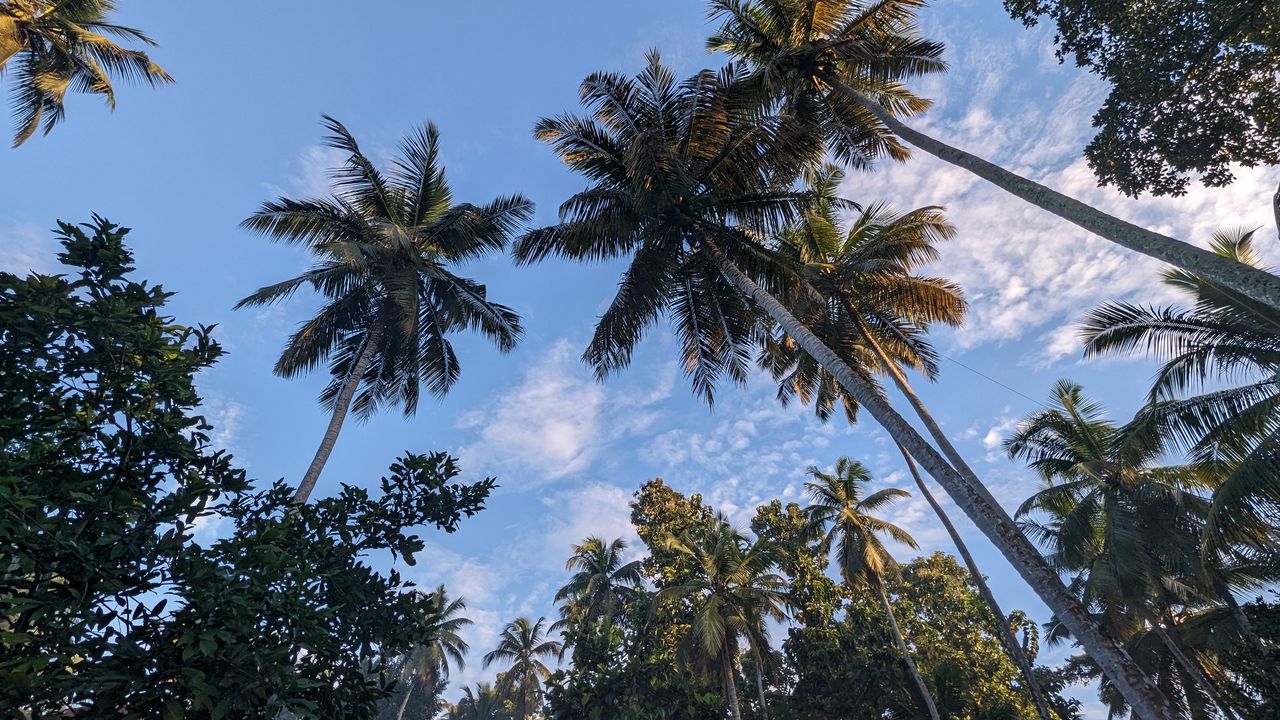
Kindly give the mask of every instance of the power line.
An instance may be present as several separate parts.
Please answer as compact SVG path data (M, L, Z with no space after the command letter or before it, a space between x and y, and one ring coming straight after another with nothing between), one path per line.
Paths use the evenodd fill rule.
M962 362L943 353L939 352L940 356L981 377L1033 403L1039 405L1040 401L1034 399L1014 388Z

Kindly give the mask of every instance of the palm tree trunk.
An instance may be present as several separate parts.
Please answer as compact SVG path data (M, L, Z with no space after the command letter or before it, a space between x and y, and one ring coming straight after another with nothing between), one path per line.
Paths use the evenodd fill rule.
M722 663L722 667L727 703L733 720L741 720L741 713L733 670L733 659L730 653L725 650L725 657Z
M1002 553L1019 574L1057 616L1140 716L1147 720L1173 720L1177 717L1167 699L1120 646L1103 632L1076 597L1062 583L1059 577L985 487L966 480L881 397L811 331L778 301L738 268L707 235L699 238L718 267L735 287L753 300L862 405L896 442L900 442L943 487L957 504Z
M1280 185L1278 185L1277 190L1272 199L1273 211L1276 223L1278 237L1280 237Z
M909 650L902 635L891 606L882 584L876 580L875 584L878 597L889 621L890 628L896 645L914 681L921 698L925 703L930 716L932 720L940 720L939 714L933 698L923 678L911 657Z
M407 684L407 688L397 713L396 720L403 720L406 709L415 684L411 675Z
M1180 666L1181 666L1200 688L1214 702L1227 720L1232 720L1236 717L1230 706L1221 695L1216 686L1212 684L1204 674L1198 663L1184 652L1180 644L1164 626L1161 622L1153 621L1152 625L1153 629ZM1175 627L1173 633L1177 632Z
M953 524L924 482L910 453L900 443L898 447L903 456L908 468L921 492L946 529L981 595L993 614L1000 629L1000 638L1012 660L1020 670L1041 720L1054 720L1055 716L1049 709L1046 697L1034 675L1032 663L1007 622L1007 617L1001 609L966 545ZM847 300L844 304L849 317L854 320L860 333L867 341L886 370L955 469L974 485L982 483L940 428L923 402L914 391L901 369L890 357Z
M1265 271L1221 256L1190 244L1122 220L976 156L946 144L911 128L896 118L883 107L836 78L823 78L841 94L874 115L897 136L925 152L974 174L1010 193L1118 245L1210 279L1268 306L1280 308L1280 278Z
M993 615L999 630L999 637L1007 652L1020 670L1041 720L1057 720L1050 710L1042 688L1035 678L1031 661L1022 645L1017 639L1005 615L963 540L954 525L928 488L909 453L899 444L899 449L914 480L926 500L940 520L965 564L981 596Z
M758 649L753 645L752 649L756 667L756 681L758 696L760 707L760 713L762 720L768 720L768 716L763 678L764 672L763 659Z
M349 373L338 396L335 400L332 416L321 443L292 499L293 504L305 504L309 497L333 449L358 387L375 352L380 330L375 326L368 334L355 364Z

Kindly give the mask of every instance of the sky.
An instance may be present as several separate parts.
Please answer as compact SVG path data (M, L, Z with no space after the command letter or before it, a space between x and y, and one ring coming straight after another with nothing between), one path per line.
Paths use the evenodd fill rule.
M389 157L401 137L428 119L439 125L447 170L457 201L478 202L519 191L537 203L536 225L554 223L558 204L582 186L530 132L538 117L578 110L577 83L593 70L637 71L651 47L684 75L723 62L702 49L711 27L698 0L378 3L231 0L196 12L190 3L131 0L118 21L144 29L161 44L151 55L178 80L163 89L122 88L114 114L93 98L72 98L64 125L0 157L0 270L57 272L54 221L87 221L94 212L131 228L139 275L176 292L170 307L180 322L212 324L228 355L199 380L216 442L232 451L253 478L296 482L310 460L328 419L315 398L327 380L323 374L285 381L270 372L286 335L318 306L304 292L282 307L235 312L233 303L257 288L303 270L305 254L241 231L237 224L267 199L322 195L335 154L320 144L322 113L341 119L376 160ZM767 377L721 389L713 409L698 401L678 368L676 346L664 324L654 328L627 370L599 384L579 359L596 318L613 296L621 264L573 265L556 261L518 269L505 257L491 257L460 269L523 315L526 333L518 348L504 356L479 338L456 337L463 375L447 399L424 402L412 419L393 411L345 427L316 492L375 481L403 451L444 450L459 456L465 477L500 480L486 510L451 535L434 534L409 577L425 586L442 582L469 604L471 663L455 675L455 686L491 676L479 664L504 624L518 615L551 615L570 545L590 535L634 539L627 503L641 483L658 476L682 492L697 492L745 528L756 506L776 498L802 502L806 466L829 467L842 454L861 459L884 486L911 487L886 435L871 424L818 423L805 408L778 405ZM855 202L888 201L901 210L941 204L960 231L929 271L961 283L972 306L966 327L934 336L946 358L938 384L916 383L926 403L999 500L1011 510L1039 486L1030 472L1004 457L999 445L1019 419L1040 406L1054 380L1070 376L1121 420L1139 404L1154 368L1141 359L1082 360L1075 325L1085 311L1107 298L1163 303L1172 297L1154 281L1159 264L1121 250L922 154L908 163L849 174L841 192ZM1106 89L1093 77L1055 59L1048 30L1027 30L1004 15L998 0L939 0L921 15L925 33L946 43L949 72L914 85L937 104L915 126L1131 221L1202 245L1218 229L1263 227L1258 242L1265 259L1279 260L1269 204L1280 170L1243 170L1227 189L1193 188L1186 197L1132 200L1098 186L1080 155ZM1020 607L1042 622L1049 613L982 535L947 502L1006 611ZM951 548L922 498L914 497L891 512L928 551ZM1078 689L1089 717L1106 717L1090 689ZM1050 663L1068 654L1064 647L1041 655Z

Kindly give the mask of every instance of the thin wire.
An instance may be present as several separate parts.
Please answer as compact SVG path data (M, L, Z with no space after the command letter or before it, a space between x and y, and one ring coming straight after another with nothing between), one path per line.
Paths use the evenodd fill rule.
M1038 405L1041 403L1018 390L970 366L943 353L939 352L940 356L981 377L1013 393Z

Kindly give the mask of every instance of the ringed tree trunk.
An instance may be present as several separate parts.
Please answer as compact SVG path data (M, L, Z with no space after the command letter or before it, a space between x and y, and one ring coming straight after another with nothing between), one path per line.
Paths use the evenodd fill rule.
M741 712L733 670L733 661L732 654L727 650L725 650L725 657L721 664L727 702L733 720L742 720Z
M943 525L964 562L981 596L992 613L999 629L999 637L1007 652L1021 672L1039 716L1043 720L1056 720L1056 715L1050 710L1043 690L1035 678L1032 663L1021 643L1017 639L1005 615L963 540L954 525L928 488L909 453L899 444L899 449L918 488Z
M882 584L878 579L874 582L877 594L883 609L886 614L894 640L899 652L913 679L920 695L925 704L932 720L941 720L934 700L924 680L914 662L897 623L896 618Z
M1280 278L1265 271L1221 256L1193 245L1122 220L960 149L954 147L913 129L895 117L883 107L836 78L824 77L824 81L841 94L874 115L896 135L912 145L938 158L970 172L1004 190L1103 238L1131 250L1205 277L1272 307L1280 308Z
M413 677L411 674L406 687L406 691L398 709L396 720L403 720L404 715L415 684Z
M1005 615L963 540L953 524L924 482L911 455L902 445L897 444L910 473L928 503L942 523L966 566L981 596L993 614L1000 629L1000 639L1014 663L1020 670L1041 720L1055 720L1056 716L1050 711L1047 699L1034 674L1032 662L1010 628ZM981 482L938 425L923 402L914 391L901 369L889 356L849 303L845 302L845 308L897 387L911 405L954 468L976 486Z
M768 720L768 715L763 677L764 671L763 660L761 654L757 648L753 646L752 649L756 667L756 683L760 708L760 712L762 720Z
M314 457L292 499L293 504L305 504L309 497L333 449L361 380L376 350L376 346L381 333L376 325L368 334L355 364L349 373L336 399L330 421Z
M812 332L787 310L784 305L739 269L709 237L703 234L699 239L727 280L766 311L774 321L839 382L841 386L867 410L895 441L901 443L943 487L958 505L1002 553L1020 575L1079 641L1082 647L1112 681L1125 699L1144 720L1174 720L1178 717L1167 699L1120 646L1096 624L1079 601L1062 583L1058 576L987 489L964 478L900 415Z

